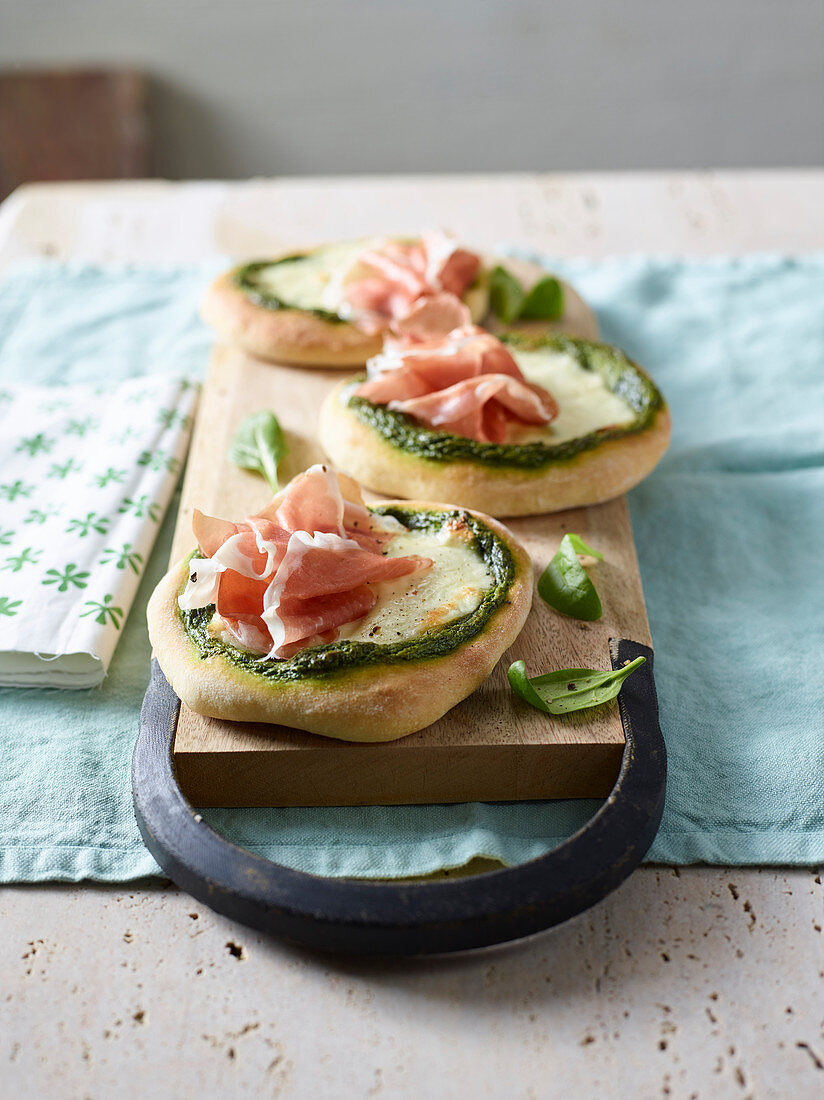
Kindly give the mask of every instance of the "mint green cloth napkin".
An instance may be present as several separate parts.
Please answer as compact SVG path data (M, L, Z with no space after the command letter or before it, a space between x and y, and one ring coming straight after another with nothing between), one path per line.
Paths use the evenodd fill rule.
M656 675L670 766L666 812L649 859L671 862L810 863L824 860L824 738L822 734L824 591L821 574L824 538L824 257L754 257L689 261L632 258L552 263L598 310L604 334L648 367L670 400L674 418L673 444L659 469L629 497L656 652ZM140 842L131 814L129 760L148 671L149 649L143 618L147 595L165 567L172 527L169 517L161 533L105 681L100 689L75 692L7 689L0 692L0 880L126 880L158 870ZM158 371L202 375L211 339L194 314L197 298L213 268L169 270L29 265L10 274L0 290L0 380L77 381ZM210 810L203 816L232 839L291 866L326 874L397 877L460 864L479 854L517 863L549 850L590 815L598 803L582 802L266 810Z

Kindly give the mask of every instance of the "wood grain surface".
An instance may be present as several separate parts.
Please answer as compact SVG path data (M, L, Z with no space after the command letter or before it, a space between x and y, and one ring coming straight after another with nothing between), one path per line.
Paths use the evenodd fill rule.
M560 667L609 668L608 641L616 635L649 644L650 638L626 501L622 498L602 506L510 521L509 526L530 552L539 576L567 530L576 531L606 556L592 570L605 610L597 623L573 622L550 609L536 596L526 628L482 687L433 725L398 741L375 745L340 742L280 726L230 722L203 717L182 707L173 751L179 782L196 805L316 805L417 803L606 796L616 778L625 741L616 704L566 716L549 716L521 702L510 691L505 670L513 659L524 659L531 674ZM225 459L232 435L243 417L264 407L275 410L288 436L290 451L280 470L284 481L324 456L314 434L319 405L341 373L262 364L234 348L219 345L214 351L195 430L172 552L174 562L192 549L191 516L194 507L225 518L239 519L261 508L270 497L263 478L237 469Z
M45 70L35 69L0 73L0 199L25 182L36 180L85 180L127 178L148 175L150 169L147 103L148 83L142 73L126 70L86 69Z

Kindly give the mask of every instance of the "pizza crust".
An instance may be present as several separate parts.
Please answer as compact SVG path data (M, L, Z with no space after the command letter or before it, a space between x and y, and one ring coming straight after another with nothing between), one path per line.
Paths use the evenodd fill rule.
M217 278L208 289L201 304L201 318L225 340L261 359L308 367L329 368L359 367L382 349L383 334L367 335L351 323L329 321L301 309L270 309L255 304L233 281L234 269ZM593 340L598 338L598 325L594 313L571 286L563 282L566 306L564 316L555 322L523 322L510 326L501 325L488 311L488 291L483 280L479 286L470 288L464 299L471 309L473 320L495 333L520 332L536 335L557 332ZM539 266L522 261L506 259L504 265L528 286L545 272ZM493 257L484 257L484 265L489 270L501 261Z
M532 603L533 571L530 557L505 527L482 513L478 517L508 544L517 569L506 602L495 612L479 635L445 656L401 664L358 668L324 679L290 682L268 681L234 665L219 654L203 658L185 628L177 609L177 596L189 572L187 559L176 564L162 579L150 599L147 614L151 644L167 680L184 703L196 713L232 721L280 724L341 740L363 742L393 741L432 724L484 682L524 625ZM432 510L442 506L416 501L394 502L407 508Z
M201 317L225 340L262 359L310 367L357 367L382 349L381 334L369 336L347 322L330 322L301 309L269 309L257 305L235 285L231 271L219 277L208 289L201 306Z
M666 406L658 410L650 426L616 439L610 439L569 459L551 462L545 469L531 470L509 467L498 468L469 460L433 461L393 445L368 424L363 422L340 399L352 380L348 378L329 393L320 411L319 438L334 466L373 491L393 495L438 499L459 507L482 509L492 515L511 517L551 512L603 503L628 491L652 471L669 445L672 419Z

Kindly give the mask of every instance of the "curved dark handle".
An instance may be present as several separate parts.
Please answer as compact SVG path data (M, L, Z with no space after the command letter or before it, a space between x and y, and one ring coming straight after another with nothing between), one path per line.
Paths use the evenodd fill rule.
M204 824L182 794L173 771L172 746L180 703L155 660L143 707L132 769L135 814L144 842L165 873L183 889L214 910L251 927L315 948L369 954L402 955L441 953L479 947L520 938L562 922L595 904L618 886L640 862L652 842L662 815L666 778L666 753L659 726L651 649L631 641L613 640L610 645L613 668L643 654L647 661L624 682L618 699L626 740L620 775L608 799L581 830L548 854L521 865L461 879L403 883L337 879L316 876L281 866L233 845Z

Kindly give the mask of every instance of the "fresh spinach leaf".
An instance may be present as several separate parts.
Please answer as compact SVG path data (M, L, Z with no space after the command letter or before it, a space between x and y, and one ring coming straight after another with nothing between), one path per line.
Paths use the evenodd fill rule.
M518 320L555 320L563 314L564 306L564 294L562 285L555 277L548 275L540 278L527 293L513 274L499 264L491 272L489 285L490 307L495 316L506 324L511 324Z
M563 537L558 550L538 581L538 593L545 602L559 612L580 620L593 621L601 617L602 611L601 601L593 584L580 562L578 555L587 555L601 561L604 555L590 547L577 534L569 533Z
M492 270L489 286L490 308L497 318L507 324L514 322L519 316L526 297L524 290L514 276L499 264Z
M617 696L625 679L646 660L640 656L616 671L602 671L587 669L564 669L534 677L527 677L524 661L516 661L508 668L508 678L513 691L531 705L547 713L562 714L590 708L608 702Z
M549 275L540 279L531 289L526 296L518 315L519 319L552 321L560 317L564 310L564 297L563 288L559 280Z
M577 534L573 532L569 532L565 537L573 548L576 554L593 558L599 561L604 561L604 555L600 552L591 547Z
M288 451L288 445L278 420L272 412L264 410L248 416L239 426L233 438L228 457L238 467L258 472L265 477L273 493L278 492L277 466Z

